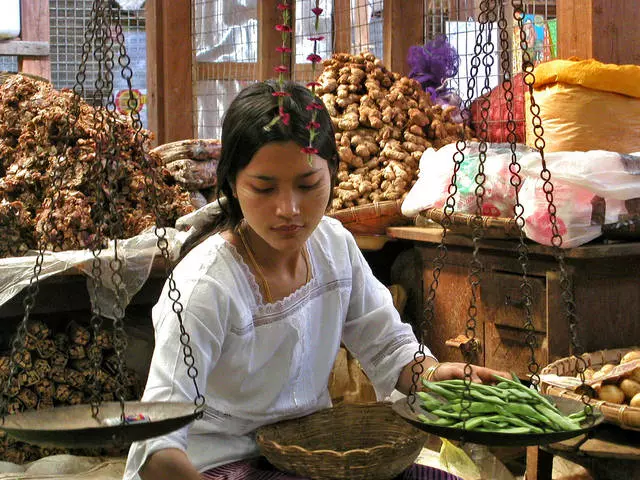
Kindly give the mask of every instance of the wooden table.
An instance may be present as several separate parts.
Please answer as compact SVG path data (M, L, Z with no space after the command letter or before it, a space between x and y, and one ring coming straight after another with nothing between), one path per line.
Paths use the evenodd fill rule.
M527 480L551 480L553 456L558 455L582 466L588 470L595 480L640 480L640 433L636 431L625 430L611 424L602 424L595 431L592 437L581 443L585 437L580 437L542 447L536 450L529 448L527 462Z

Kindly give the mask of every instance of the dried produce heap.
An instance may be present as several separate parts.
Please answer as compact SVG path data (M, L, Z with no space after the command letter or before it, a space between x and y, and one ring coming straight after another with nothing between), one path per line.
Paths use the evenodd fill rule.
M461 139L463 132L467 138L472 138L472 130L450 119L456 107L443 108L432 104L429 94L425 92L417 81L387 70L379 59L370 53L355 55L340 53L324 62L324 69L318 80L317 94L322 98L333 120L340 159L338 181L332 206L332 211L379 201L403 199L417 179L418 164L423 151L429 147L437 148Z
M122 238L131 238L156 223L145 182L145 172L140 160L144 154L154 173L152 180L157 196L156 202L164 225L172 226L177 218L193 210L188 192L179 185L175 185L157 155L150 154L147 144L141 153L135 139L135 131L126 117L118 117L113 132L105 132L115 138L120 168L112 183L116 191L107 184L102 184L102 194L96 191L101 165L95 166L96 152L95 108L81 100L79 118L72 131L68 128L73 102L73 93L69 90L56 91L50 84L20 75L14 75L0 86L0 257L18 256L37 246L37 239L42 237L48 250L66 250L90 248L95 235L96 224L102 226L104 237L109 237L103 214L109 211L106 198L115 194L123 228ZM65 171L61 181L60 202L50 216L54 171Z

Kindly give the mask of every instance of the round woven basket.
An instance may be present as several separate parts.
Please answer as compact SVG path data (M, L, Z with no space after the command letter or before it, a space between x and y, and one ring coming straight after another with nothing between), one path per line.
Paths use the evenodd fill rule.
M411 219L403 215L401 211L402 199L370 203L368 204L335 211L328 215L339 220L350 231L354 234L369 235L386 235L386 227L406 225L411 223Z
M640 408L597 400L593 400L592 404L601 410L606 421L616 424L625 429L640 431ZM607 363L618 364L622 356L632 350L638 350L640 347L629 347L618 349L602 350L582 355L587 365L596 369ZM551 363L542 369L541 374L555 374L559 376L576 376L576 360L574 356L560 359ZM579 400L581 400L581 396L570 390L541 381L542 393Z
M278 469L312 479L377 480L391 480L413 464L426 440L426 434L412 426L393 411L389 403L353 403L326 409L307 416L262 427L257 431L257 442L263 455Z
M219 139L188 139L168 143L160 145L150 151L156 154L161 158L163 165L173 161L189 159L203 161L218 159L220 154L221 142Z
M519 230L516 222L514 218L482 216L482 229L484 238L519 238ZM448 231L456 234L465 235L472 235L474 223L475 215L455 212L451 216L451 224ZM417 226L423 226L427 221L431 221L441 224L445 217L444 210L439 208L430 208L420 212L415 222Z

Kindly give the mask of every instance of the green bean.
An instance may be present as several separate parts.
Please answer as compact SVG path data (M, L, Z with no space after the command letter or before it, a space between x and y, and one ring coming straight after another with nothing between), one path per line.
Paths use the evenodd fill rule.
M535 409L551 421L557 424L564 430L572 430L579 429L579 425L574 421L564 416L549 408L544 405L539 404L534 406Z
M448 400L452 400L458 397L458 394L440 386L433 382L429 382L423 379L423 385L430 391L434 393L443 397Z
M511 427L509 428L505 428L498 430L491 429L487 428L478 428L477 431L484 432L497 433L520 434L532 433L531 429L524 427Z

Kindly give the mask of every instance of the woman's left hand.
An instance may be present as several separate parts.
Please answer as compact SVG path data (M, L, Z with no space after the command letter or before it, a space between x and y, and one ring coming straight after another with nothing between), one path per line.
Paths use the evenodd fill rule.
M433 381L437 381L453 379L465 379L465 374L464 370L466 364L459 362L444 362L439 364L431 379ZM498 382L494 375L499 375L506 378L511 378L511 375L507 372L500 371L476 365L471 365L471 378L472 382L490 384Z

